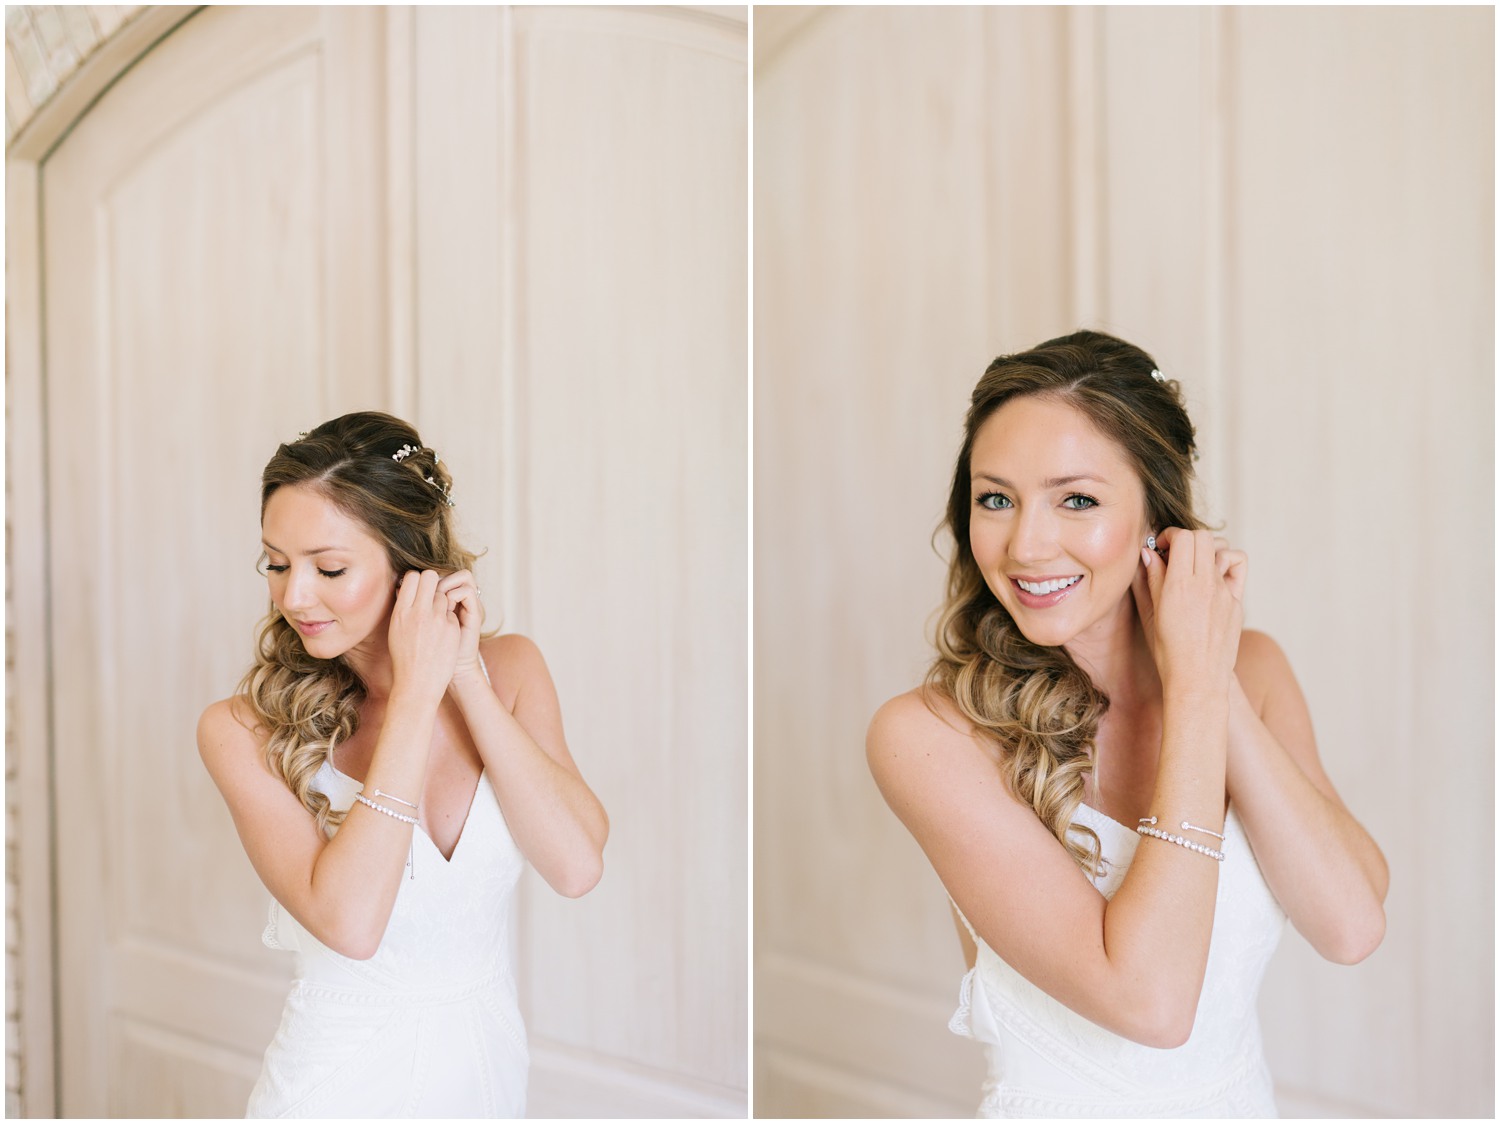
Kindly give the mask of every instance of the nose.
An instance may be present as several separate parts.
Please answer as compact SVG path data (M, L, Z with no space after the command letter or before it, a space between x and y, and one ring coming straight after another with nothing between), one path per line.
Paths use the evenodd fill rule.
M1057 554L1056 528L1052 513L1045 505L1032 504L1023 507L1017 512L1009 545L1009 554L1017 563L1028 565L1048 561Z
M282 608L289 611L299 611L317 604L312 573L293 566L291 570L281 576L282 582L280 601Z

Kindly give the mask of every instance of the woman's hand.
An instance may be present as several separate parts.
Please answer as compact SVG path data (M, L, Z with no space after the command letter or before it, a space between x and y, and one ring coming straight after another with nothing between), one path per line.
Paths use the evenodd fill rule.
M442 590L440 577L434 570L412 571L404 575L399 586L390 621L388 640L393 668L393 691L410 691L425 699L440 700L453 676L462 636L462 627L449 595Z
M471 571L464 569L445 576L438 583L438 592L446 596L450 608L456 615L460 625L460 637L451 682L459 682L474 677L481 677L478 652L484 617L484 609L476 581Z
M1169 528L1158 534L1158 543L1169 553L1166 560L1143 547L1142 568L1131 586L1145 636L1164 683L1205 675L1227 681L1237 658L1243 615L1241 603L1248 562L1246 556L1209 532Z

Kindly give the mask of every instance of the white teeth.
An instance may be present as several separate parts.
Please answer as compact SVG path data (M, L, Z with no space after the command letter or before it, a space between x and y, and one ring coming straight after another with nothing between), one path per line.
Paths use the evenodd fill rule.
M1081 575L1063 579L1056 579L1040 583L1035 583L1017 579L1017 583L1023 590L1034 595L1040 595L1054 592L1071 586L1081 579Z

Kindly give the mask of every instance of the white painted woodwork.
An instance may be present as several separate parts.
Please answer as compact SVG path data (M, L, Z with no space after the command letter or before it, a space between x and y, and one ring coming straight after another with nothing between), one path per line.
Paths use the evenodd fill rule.
M38 129L67 127L38 115L8 165L11 396L10 460L46 457L45 487L19 484L12 520L19 580L49 593L17 616L17 743L37 804L24 810L22 931L46 942L45 887L56 873L59 1055L27 1049L28 1089L59 1086L61 1115L237 1116L277 1020L291 959L260 947L266 900L192 746L197 712L237 683L266 594L255 573L258 472L277 442L349 408L385 408L410 416L454 469L462 530L489 553L479 568L496 624L534 636L552 665L574 754L613 816L604 883L577 903L528 882L522 898L521 972L533 1047L532 1114L570 1116L742 1116L746 1097L746 15L743 9L383 9L205 8L142 57L52 150ZM47 797L48 752L59 802Z
M743 1115L747 1083L746 688L746 474L745 409L747 250L746 31L743 10L517 9L418 9L414 18L417 198L417 421L429 441L451 449L461 515L473 541L492 550L478 565L482 587L502 589L506 628L531 634L546 654L561 696L570 741L612 817L605 878L587 898L570 903L528 877L520 939L522 998L534 1055L529 1115Z
M89 113L44 167L46 367L58 915L60 1112L67 1115L239 1113L278 1016L291 964L258 944L267 901L192 744L197 712L233 687L248 660L247 627L265 606L255 579L258 469L275 442L360 390L336 387L344 368L329 345L357 337L380 310L328 252L357 241L368 202L333 192L348 183L332 134L365 149L378 143L380 121L329 91L355 88L347 53L368 13L218 8L187 22ZM378 372L379 356L366 353L358 367Z
M1284 1115L1489 1116L1493 1111L1493 12L1487 9L883 8L755 11L755 450L756 1114L768 1116L970 1115L979 1097L980 1051L945 1031L963 968L943 893L923 856L879 798L862 760L864 726L881 701L920 681L944 571L928 540L940 517L968 394L991 357L1088 325L1140 342L1184 385L1200 436L1205 508L1252 557L1248 619L1284 646L1308 696L1326 769L1391 861L1388 936L1376 956L1352 969L1321 962L1289 928L1262 995L1263 1028Z

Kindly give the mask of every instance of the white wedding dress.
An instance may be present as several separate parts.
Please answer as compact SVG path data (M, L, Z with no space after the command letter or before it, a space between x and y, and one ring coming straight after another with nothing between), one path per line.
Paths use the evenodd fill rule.
M1284 927L1285 917L1262 876L1233 808L1227 819L1208 963L1194 1027L1187 1043L1176 1049L1149 1048L1107 1031L1068 1008L1025 979L976 936L978 954L975 966L963 979L959 1005L949 1029L985 1044L989 1065L979 1117L1275 1117L1277 1112L1262 1047L1255 1002L1263 975ZM1097 832L1107 863L1104 876L1091 880L1108 899L1120 885L1142 836L1082 803L1073 820ZM1151 846L1173 846L1153 839Z
M525 862L510 834L486 774L482 773L466 820L450 861L419 828L413 831L413 871L404 872L392 915L377 952L369 960L353 960L328 949L273 900L263 943L297 952L296 977L246 1111L250 1117L520 1117L524 1111L529 1054L518 1008L511 935L514 890ZM337 809L348 809L362 785L325 762L313 781Z

